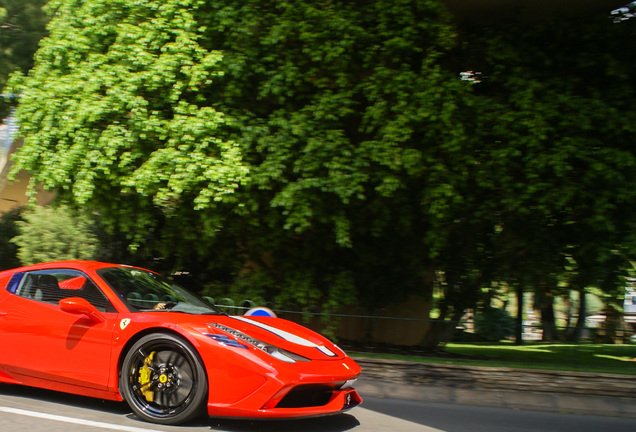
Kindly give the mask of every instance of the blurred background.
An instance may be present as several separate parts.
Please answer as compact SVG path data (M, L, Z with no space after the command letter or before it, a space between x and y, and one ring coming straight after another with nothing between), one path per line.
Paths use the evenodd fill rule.
M464 344L494 344L505 347L547 343L566 349L568 362L585 357L585 346L622 346L621 351L604 352L595 359L615 358L614 369L631 370L636 319L635 288L636 229L635 60L630 48L636 36L635 6L625 1L417 0L238 2L84 0L1 0L0 5L0 85L2 92L0 139L0 268L51 260L92 259L138 265L166 274L233 314L261 304L325 334L354 351L457 357L473 355Z

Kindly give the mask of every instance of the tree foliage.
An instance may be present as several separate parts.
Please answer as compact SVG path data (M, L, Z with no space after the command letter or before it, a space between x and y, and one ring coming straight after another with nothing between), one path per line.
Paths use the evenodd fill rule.
M363 12L355 2L295 2L271 4L258 1L216 3L169 1L59 1L47 5L54 17L36 58L36 67L25 77L15 76L11 85L24 94L19 111L25 143L15 157L15 172L24 168L48 189L57 189L62 200L99 211L103 222L132 236L138 244L155 244L166 257L215 268L255 264L250 276L265 273L265 287L282 299L306 304L324 300L327 306L351 300L358 284L380 296L390 280L419 289L416 274L436 251L426 231L443 218L449 189L445 164L439 144L457 152L460 135L453 120L457 96L463 89L438 66L436 59L454 43L443 7L436 1L399 2L373 1Z
M26 72L33 66L33 55L37 49L38 43L46 34L45 28L47 17L42 8L46 1L42 0L0 0L0 91L4 88L10 74L16 71ZM0 107L0 119L6 116L6 108L3 103ZM1 97L0 102L4 102Z
M188 6L196 9L197 2L106 1L52 1L46 6L53 17L50 27L50 37L44 39L36 57L36 66L27 77L15 76L12 86L23 95L20 105L21 131L26 140L15 158L15 172L24 169L33 174L32 182L59 191L62 200L99 210L105 223L113 229L119 228L130 234L138 244L145 239L144 232L155 228L159 214L169 216L185 203L191 211L213 208L217 202L229 200L246 173L236 144L218 137L217 130L227 120L199 95L222 72L216 67L221 54L201 48L199 30Z
M27 265L51 261L87 259L94 259L98 249L98 240L92 229L92 224L90 220L83 216L74 215L68 207L34 207L23 214L23 220L17 222L19 234L10 241L18 246L18 258L23 265Z
M632 40L634 29L603 22L561 21L540 26L504 26L456 31L442 2L436 0L308 1L264 2L260 0L209 2L193 0L52 0L47 7L53 18L29 74L13 76L11 88L24 94L18 110L24 144L15 157L15 172L24 169L33 174L33 182L58 191L60 200L97 213L110 233L125 233L133 249L161 259L164 267L191 269L207 282L283 303L322 304L326 311L354 301L373 307L417 293L430 299L436 281L445 289L439 308L441 319L457 319L466 307L474 307L492 281L504 281L514 287L545 287L546 299L559 295L562 281L618 288L620 273L634 250L635 167L632 59L619 41ZM458 78L467 68L483 72L484 82L472 85Z
M18 250L17 245L9 241L18 235L18 227L17 223L22 220L22 208L16 208L0 214L0 270L5 270L15 268L20 266L20 262L18 258Z
M537 26L504 26L493 28L483 37L474 32L468 38L461 56L470 67L483 72L487 78L475 87L476 102L481 112L471 132L481 146L483 171L475 181L491 190L492 222L496 229L493 239L500 278L536 290L537 308L542 310L544 321L550 321L552 299L565 293L558 282L569 281L575 290L587 285L601 287L614 298L619 298L635 251L633 242L636 175L636 154L633 143L636 121L633 99L636 88L631 72L636 66L633 58L623 51L621 41L634 37L635 27L611 25L602 16L592 16L587 22L566 17Z

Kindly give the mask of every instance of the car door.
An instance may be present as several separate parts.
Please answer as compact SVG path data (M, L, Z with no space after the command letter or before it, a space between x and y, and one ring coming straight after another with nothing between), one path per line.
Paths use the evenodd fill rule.
M0 320L0 361L6 371L15 376L23 376L25 383L34 378L66 384L103 390L107 389L110 371L113 330L117 315L114 308L95 284L85 275L79 271L67 269L25 272L20 281L11 288L13 292L0 303L0 311L3 315ZM70 297L82 297L99 309L106 320L99 322L87 316L68 313L61 310L59 300Z

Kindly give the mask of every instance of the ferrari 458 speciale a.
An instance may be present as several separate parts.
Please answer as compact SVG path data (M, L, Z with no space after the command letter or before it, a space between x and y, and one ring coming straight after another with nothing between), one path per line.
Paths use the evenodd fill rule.
M267 316L230 316L171 281L152 271L129 266L88 261L67 261L34 265L0 272L0 383L18 384L117 401L125 400L140 419L161 424L179 424L199 415L260 418L285 418L327 415L349 410L362 401L353 387L361 368L334 344L315 332L289 321Z

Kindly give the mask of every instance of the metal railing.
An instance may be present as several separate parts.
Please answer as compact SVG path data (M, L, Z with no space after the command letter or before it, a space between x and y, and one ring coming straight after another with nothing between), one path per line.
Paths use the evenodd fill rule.
M240 315L257 306L264 306L275 312L278 317L295 322L331 338L344 348L349 350L392 353L418 354L449 342L483 342L488 341L484 334L504 334L501 340L514 338L514 325L498 323L480 323L481 331L477 330L472 319L463 319L458 322L444 321L427 318L418 318L411 310L403 310L400 316L386 316L386 310L381 310L375 313L368 313L360 307L345 313L320 313L318 306L301 308L294 304L278 307L272 303L258 304L250 300L235 301L229 298L213 299L208 297L204 298L229 315ZM542 341L543 331L538 323L523 323L522 328L522 340L529 342ZM604 329L600 327L587 327L583 329L582 340L588 342L603 342ZM630 324L614 331L613 337L623 343L630 343L636 332ZM574 329L559 327L558 334L564 337Z

